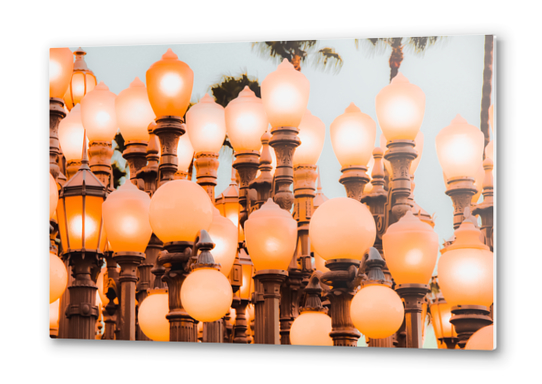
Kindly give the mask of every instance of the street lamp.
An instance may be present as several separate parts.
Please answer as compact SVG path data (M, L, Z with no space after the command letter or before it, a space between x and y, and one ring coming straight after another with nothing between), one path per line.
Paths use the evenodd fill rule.
M68 273L66 267L61 259L57 255L50 251L50 264L49 262L50 270L49 282L50 288L50 304L60 299L67 287L68 281Z
M79 103L86 94L94 89L97 84L96 76L94 74L88 67L85 61L84 57L87 53L79 47L73 54L75 57L75 61L73 64L73 72L70 80L69 85L63 98L67 108L71 111L72 108Z
M138 279L137 273L137 267L145 258L145 250L152 234L152 229L149 223L149 213L150 197L131 183L126 182L109 196L103 204L103 214L104 224L108 239L115 251L113 258L121 267L119 279L121 296L120 301L120 331L119 335L121 340L135 340L136 329L135 324L135 299L136 283Z
M139 325L144 334L150 339L154 341L170 341L170 325L166 316L169 310L168 303L168 294L167 289L154 289L148 291L148 295L140 305L138 316Z
M214 203L215 195L214 190L217 183L217 174L219 163L218 157L220 149L223 145L226 133L225 116L224 108L215 102L209 94L205 94L203 98L186 113L186 122L187 132L194 150L195 154L196 176L198 184L202 186L207 192L212 202Z
M252 213L250 217L245 223L245 229L246 245L256 270L255 279L257 287L259 283L263 290L257 290L257 295L263 295L263 303L257 299L255 310L256 314L255 343L279 344L279 311L280 287L287 275L286 270L294 254L297 238L297 224L290 214L282 209L270 199L259 209Z
M110 185L111 167L111 159L113 152L112 145L112 141L118 129L115 105L116 95L108 90L110 89L101 81L91 92L87 93L81 101L81 118L89 140L89 148L90 166L92 171L106 187Z
M452 121L450 125L442 129L436 136L436 146L439 162L447 179L447 187L446 194L452 198L454 209L454 229L457 229L464 219L464 211L466 207L470 207L473 195L475 195L477 191L474 185L474 180L479 171L479 167L483 157L484 143L484 135L479 129L469 123L458 114Z
M220 272L227 277L232 269L237 254L238 238L238 230L231 220L222 216L217 208L213 207L213 220L208 232L215 245L213 249L213 257L216 263L220 265Z
M445 301L441 294L436 300L429 305L430 312L431 314L433 327L435 334L437 340L449 349L455 349L458 340L455 329L450 321L452 315L451 311L453 306Z
M336 198L325 201L315 212L309 226L309 236L315 252L328 261L324 264L330 271L323 274L322 279L324 283L333 286L329 298L331 302L330 315L332 319L332 330L331 335L334 346L356 346L360 335L353 325L350 314L350 303L355 292L353 284L360 262L369 248L373 245L376 235L376 229L374 220L367 207L354 199L346 198Z
M360 201L365 186L369 181L369 176L366 174L367 170L367 165L371 157L376 136L376 124L372 118L366 114L362 113L360 109L352 102L346 109L344 113L336 118L331 124L330 129L331 140L334 152L342 167L341 171L342 175L339 182L345 186L347 196L356 200Z
M130 180L135 181L138 171L146 165L147 161L146 156L147 144L149 140L148 125L154 121L155 115L151 107L148 96L146 87L140 79L136 77L129 87L120 92L116 98L115 103L115 107L118 124L121 133L125 141L125 149L122 156L127 160L130 172Z
M77 104L59 124L58 131L58 138L62 152L67 162L66 173L69 180L78 170L81 164L81 159L85 129L82 122L81 115L81 105Z
M169 48L161 59L153 64L146 72L146 81L149 100L154 112L157 117L156 121L157 125L154 129L154 133L159 137L161 146L160 173L160 184L173 179L178 166L176 153L178 138L186 132L181 120L189 105L192 91L194 74L187 64L179 60L177 55Z

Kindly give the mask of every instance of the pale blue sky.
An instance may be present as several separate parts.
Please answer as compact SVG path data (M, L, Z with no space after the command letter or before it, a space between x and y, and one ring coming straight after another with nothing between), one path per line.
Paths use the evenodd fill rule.
M435 230L438 234L440 244L453 234L453 208L450 198L445 195L445 186L436 153L435 137L459 112L471 125L480 126L480 107L482 92L484 44L484 35L446 37L438 46L429 48L423 56L415 55L405 48L400 71L414 84L420 87L426 95L426 107L424 120L421 129L425 137L422 158L415 176L416 185L415 194L416 202L430 214L435 214ZM247 43L240 43L159 45L137 46L82 47L87 52L86 61L99 81L103 81L116 94L128 87L136 76L145 83L145 72L169 47L194 70L194 84L191 102L197 102L224 75L238 75L245 72L261 81L276 68L277 62L262 56ZM344 188L338 181L341 167L334 154L329 136L329 125L352 102L377 122L374 100L378 92L389 83L389 48L381 53L372 54L365 46L356 49L353 39L319 40L319 47L332 46L344 59L344 65L338 74L316 70L309 64L302 65L302 72L311 82L311 90L308 107L312 114L320 118L326 124L326 140L319 162L324 194L330 198L346 196ZM225 189L230 181L232 156L228 154L221 154L220 161L217 195ZM429 326L426 347L435 347L434 337ZM379 145L380 127L378 128L376 145Z

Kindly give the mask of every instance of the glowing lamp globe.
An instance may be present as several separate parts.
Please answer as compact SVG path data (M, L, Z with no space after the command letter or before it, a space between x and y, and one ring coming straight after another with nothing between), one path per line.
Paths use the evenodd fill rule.
M299 132L298 136L301 141L301 145L296 148L293 158L293 163L294 167L298 165L313 165L317 164L319 158L323 148L325 139L325 124L317 117L312 115L307 108L299 125Z
M49 281L50 287L50 303L52 303L59 299L67 288L68 280L68 273L65 265L61 259L56 255L50 251L50 277Z
M96 284L98 291L97 291L100 298L103 304L106 305L108 304L109 300L106 295L104 291L104 285L105 273L107 272L107 268L103 267L100 272L97 279Z
M188 173L190 165L192 161L194 154L194 150L190 140L189 135L185 133L179 139L177 148L178 170L184 172Z
M431 278L438 256L438 236L430 225L422 221L418 218L409 210L399 221L389 226L382 239L383 244L384 256L387 265L394 280L398 284L428 284Z
M494 330L493 325L489 325L480 329L473 334L469 339L465 347L466 350L494 350L494 340L493 336L494 334Z
M177 55L169 48L159 61L155 62L146 72L146 81L148 94L150 103L155 114L158 117L171 115L180 117L184 116L189 104L192 91L194 75L190 67L185 63L179 60Z
M484 149L484 136L480 129L470 124L458 114L452 121L450 125L442 129L436 136L436 146L439 162L447 178L449 179L461 177L467 177L474 178L478 172Z
M67 161L80 161L82 157L82 152L84 136L84 129L81 116L81 108L80 104L76 104L71 110L64 119L60 121L58 129L58 136L62 152Z
M376 112L378 121L384 135L388 141L397 140L415 140L417 134L422 124L425 110L425 93L417 86L411 83L400 71L393 79L390 84L384 87L377 95L375 101Z
M432 322L436 338L438 339L449 338L453 338L457 337L457 333L456 333L454 328L450 321L452 315L451 310L453 306L448 303L442 298L435 303L430 305L429 308L431 314Z
M97 84L96 78L93 72L88 67L85 61L84 57L87 53L79 47L73 54L75 57L75 61L73 65L73 71L69 85L64 96L65 105L70 110L81 101L86 94L94 89Z
M206 322L212 322L220 319L229 312L233 298L232 288L228 279L216 269L203 267L194 269L183 282L181 290L181 300L183 307L191 317L199 321Z
M153 341L169 341L170 327L169 321L166 317L169 311L169 307L168 294L167 290L156 289L148 291L148 296L144 299L139 308L138 317L139 326L144 334Z
M294 254L297 242L297 223L292 217L290 213L282 209L270 199L259 209L253 212L245 223L245 235L246 243L250 256L257 271L270 269L286 270Z
M50 97L59 98L63 97L69 85L73 70L74 63L73 62L73 55L70 49L66 48L50 48L49 69Z
M455 232L456 239L440 257L437 268L440 288L445 299L451 306L464 305L480 305L488 307L493 303L493 254L485 244L480 240L481 232L472 222L465 220Z
M209 94L205 94L203 98L186 113L186 128L192 145L194 149L195 153L208 152L218 153L224 142L226 133L225 114L224 108L215 102Z
M366 166L372 156L376 134L376 124L370 116L361 112L361 110L352 102L346 109L344 113L336 118L331 124L330 129L331 140L334 152L338 160L342 167L346 167L352 165L357 165Z
M57 184L55 180L50 173L50 199L49 203L50 211L50 220L53 219L57 207L58 201L58 188Z
M150 123L154 121L155 115L148 98L147 89L142 81L137 76L129 87L120 92L116 98L115 103L115 108L119 127L122 135L125 141L143 141L147 142L149 140L148 127Z
M149 223L149 208L151 200L147 193L140 190L131 182L125 182L122 186L109 195L103 205L103 216L104 224L108 239L111 245L116 252L144 252L151 237L152 233L152 229Z
M110 142L114 137L118 128L115 105L116 94L110 92L108 87L101 81L98 85L81 100L81 116L83 125L86 130L89 142L100 141Z
M262 145L260 138L266 131L269 124L263 103L248 86L245 86L236 99L232 100L225 108L225 116L227 133L231 144L236 152L259 151Z
M494 161L494 143L492 139L487 145L485 148L484 152L486 157L492 159L490 160Z
M304 311L295 319L291 326L290 333L290 340L292 345L326 346L333 346L333 340L329 335L332 329L331 318L326 314L322 312L312 311Z
M225 276L229 275L237 254L238 238L238 229L231 221L220 214L219 210L213 207L213 219L208 232L216 246L211 250L216 264L221 264L220 272Z
M354 326L365 336L374 339L380 339L388 337L392 335L401 327L404 316L404 307L401 299L395 291L384 285L377 284L366 286L356 293L351 302L350 313Z
M198 232L203 229L208 230L211 225L213 218L213 205L210 200L208 195L202 187L197 184L187 180L172 180L160 186L152 196L149 211L149 216L151 227L158 238L165 243L177 241L188 241L193 242Z
M298 127L306 110L309 98L310 86L309 80L300 72L295 70L294 66L285 58L275 72L270 73L263 81L261 85L261 91L263 104L269 121L272 127L275 128L283 126Z
M50 304L49 312L50 320L50 330L58 330L60 314L60 308L59 303L60 305L60 299L59 299L54 302Z
M310 240L315 252L325 260L340 259L350 259L361 260L364 256L366 252L374 243L376 236L376 229L374 220L372 215L367 207L356 200L344 197L328 199L315 211L309 225L309 232Z

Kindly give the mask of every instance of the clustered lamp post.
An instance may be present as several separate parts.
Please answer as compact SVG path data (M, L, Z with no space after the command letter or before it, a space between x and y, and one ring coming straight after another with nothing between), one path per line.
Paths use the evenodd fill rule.
M68 338L95 339L95 325L99 314L96 304L96 294L97 288L95 282L100 270L99 266L106 240L103 228L102 213L102 204L106 197L107 189L90 170L86 153L86 143L83 147L82 163L79 170L63 187L60 194L57 209L57 215L62 248L64 252L63 256L69 261L74 279L68 288L70 301L65 313L69 321Z
M73 70L73 56L71 51L67 48L50 48L49 73L50 95L50 123L49 127L50 145L50 171L54 178L64 180L58 164L60 152L58 137L58 127L60 122L66 115L64 107L63 97L69 84Z
M334 152L341 165L342 175L338 181L345 186L348 197L360 201L364 190L365 185L371 180L367 174L367 165L371 157L373 146L376 136L376 124L371 117L361 112L362 111L352 103L345 109L345 113L336 118L332 123L330 127L331 140Z
M185 128L181 121L188 107L192 91L194 73L187 64L179 60L177 55L169 48L161 59L153 64L146 72L146 81L149 100L154 112L157 117L154 132L159 138L161 147L161 155L159 169L160 174L159 185L173 179L178 168L177 147L179 137L185 133Z
M365 254L375 241L376 233L375 223L371 214L367 207L354 199L346 198L335 198L326 201L315 211L309 226L309 233L310 239L316 253L326 260L325 266L330 270L322 275L322 281L333 288L329 297L331 302L330 313L332 320L332 330L330 335L333 339L333 346L356 346L361 333L353 325L350 313L350 305L356 286L355 281L358 267Z

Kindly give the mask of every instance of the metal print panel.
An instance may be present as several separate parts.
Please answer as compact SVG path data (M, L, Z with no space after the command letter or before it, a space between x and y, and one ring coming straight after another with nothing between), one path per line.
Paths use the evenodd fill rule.
M177 45L51 48L50 55L50 338L78 339L367 347L495 350L494 180L496 176L494 41L493 35L374 38Z

